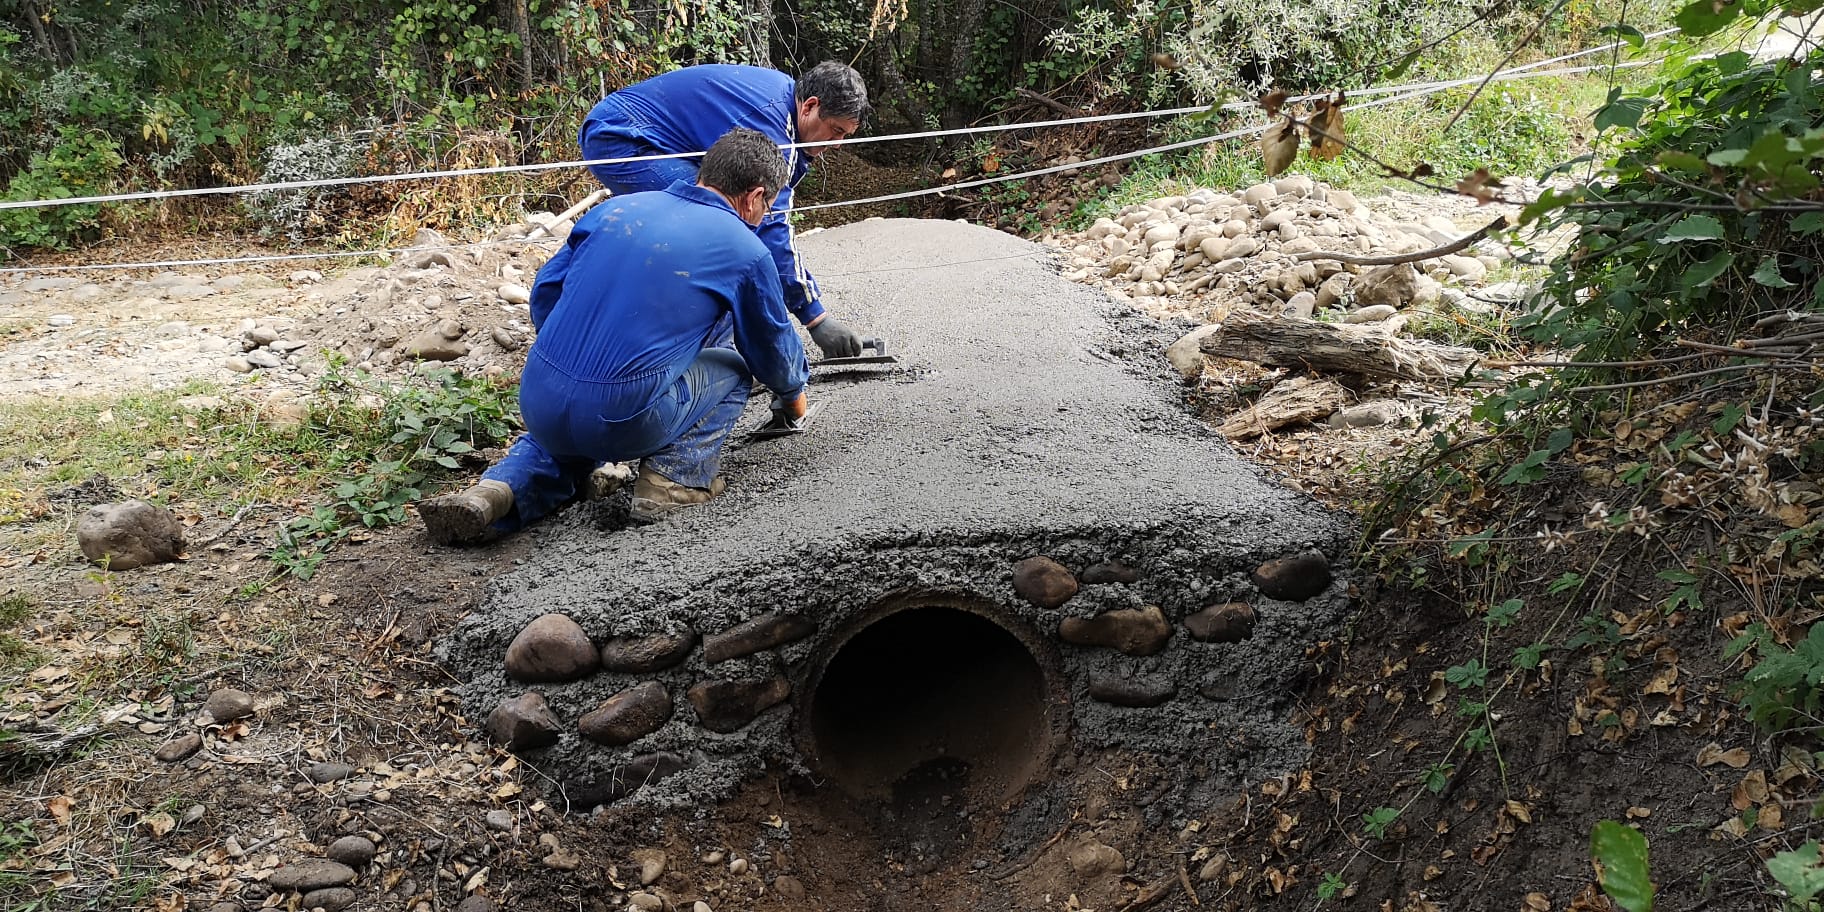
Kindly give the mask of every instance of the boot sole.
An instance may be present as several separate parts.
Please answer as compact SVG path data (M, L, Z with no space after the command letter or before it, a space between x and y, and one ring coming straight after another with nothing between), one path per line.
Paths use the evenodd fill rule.
M470 505L454 498L447 499L439 497L420 502L417 507L428 535L434 542L445 545L472 544L482 542L491 536L491 529L481 514Z

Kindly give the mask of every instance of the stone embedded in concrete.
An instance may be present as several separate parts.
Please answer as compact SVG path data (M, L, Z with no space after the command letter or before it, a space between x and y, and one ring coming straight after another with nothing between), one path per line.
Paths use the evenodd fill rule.
M551 711L543 695L537 692L527 692L503 701L490 713L487 722L487 732L493 740L514 751L534 749L557 743L560 737L561 725Z
M1135 584L1140 578L1138 571L1119 561L1103 561L1087 567L1080 577L1081 582L1087 584Z
M659 729L672 717L673 705L671 695L664 686L655 681L649 681L617 693L583 716L578 723L579 732L591 741L608 746L625 745Z
M1235 602L1210 606L1185 618L1185 626L1193 639L1204 642L1233 643L1249 639L1252 635L1257 615L1252 606L1246 603Z
M85 557L109 570L128 570L175 560L183 549L183 526L169 509L140 500L131 500L121 503L92 507L79 522L76 531L79 546Z
M1304 601L1325 591L1334 579L1328 559L1321 553L1313 551L1271 560L1259 566L1252 574L1252 582L1265 596L1285 601Z
M1171 636L1172 629L1159 606L1147 606L1137 609L1119 609L1105 612L1091 619L1065 618L1059 624L1059 638L1076 645L1112 648L1128 655L1139 656L1153 655L1162 650Z
M355 880L356 872L346 865L325 859L305 859L294 863L280 867L267 878L266 884L274 890L305 892L345 886Z
M224 723L234 721L252 715L255 709L255 701L251 694L232 688L222 688L211 693L205 702L203 709L215 723Z
M507 674L515 680L531 683L568 681L582 678L594 672L600 664L600 654L580 625L565 615L552 613L541 616L526 626L515 638L506 650L505 663Z
M1013 583L1015 591L1029 602L1038 607L1047 609L1056 608L1068 602L1077 592L1079 587L1077 579L1066 567L1049 557L1037 556L1022 560L1014 566Z
M661 635L642 637L617 637L606 642L601 649L601 666L603 670L616 673L645 674L668 669L684 661L697 642L697 633L692 632L679 636Z
M704 639L704 662L713 664L790 643L808 636L817 629L814 623L796 614L780 612L755 618Z
M715 680L700 682L692 686L687 694L704 728L720 733L731 733L744 727L764 711L784 701L790 694L791 684L783 675L756 681Z
M1176 694L1176 686L1171 680L1164 678L1135 678L1106 674L1096 674L1091 676L1088 687L1089 694L1093 699L1112 705L1133 708L1145 708L1159 706L1171 700Z

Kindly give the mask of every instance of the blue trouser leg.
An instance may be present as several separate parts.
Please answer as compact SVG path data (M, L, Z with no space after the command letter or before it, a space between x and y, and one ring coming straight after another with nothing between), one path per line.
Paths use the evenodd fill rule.
M492 527L499 532L512 532L550 513L576 496L588 482L588 476L599 463L588 459L559 458L550 454L529 434L522 434L510 448L507 456L484 472L483 479L505 482L514 491L513 509Z
M678 180L696 183L700 158L674 158L638 162L591 166L590 170L604 186L617 195L663 189ZM584 158L591 160L643 156L660 154L657 149L646 143L617 136L596 136L586 138L583 149Z
M691 390L692 409L680 422L686 429L664 447L646 457L647 467L680 484L696 488L709 488L718 472L723 444L744 410L752 380L740 354L729 348L713 347L702 351L681 379Z

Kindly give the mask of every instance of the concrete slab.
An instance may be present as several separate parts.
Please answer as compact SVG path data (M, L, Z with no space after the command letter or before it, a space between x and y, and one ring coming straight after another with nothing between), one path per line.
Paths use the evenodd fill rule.
M788 770L807 766L805 734L794 723L831 652L886 605L957 601L1014 633L1032 649L1053 684L1047 714L1065 752L1114 748L1195 757L1211 783L1277 773L1302 757L1303 737L1284 720L1309 644L1333 634L1347 609L1342 567L1302 602L1271 598L1249 577L1262 563L1302 552L1342 555L1350 536L1348 520L1270 481L1182 407L1179 380L1161 353L1175 333L1057 275L1049 250L995 231L950 221L888 220L854 224L801 239L834 312L868 335L882 335L905 361L897 371L861 370L821 378L811 393L825 405L809 434L752 444L727 456L728 494L712 504L649 527L626 527L624 499L573 509L527 532L540 546L440 648L462 679L465 705L478 725L501 700L538 689L566 729L559 744L530 754L584 806L625 795L658 770L672 774L637 791L641 801L685 804L725 793L767 762ZM569 683L524 685L507 678L501 659L516 634L537 616L556 611L575 619L598 646L612 637L714 634L781 610L809 619L816 632L783 646L710 665L700 648L673 669L645 674L600 673ZM612 695L652 679L664 684L677 706L668 723L632 744L609 749L578 737L576 721ZM1166 649L1148 657L1058 640L1062 620L1157 605L1174 629ZM755 681L783 676L793 697L731 734L706 731L685 695L692 686L719 680ZM1036 554L1052 557L1081 577L1092 564L1117 560L1138 572L1135 582L1087 582L1059 608L1040 608L1013 591L1013 565ZM1224 643L1195 641L1181 622L1211 604L1249 602L1257 616L1250 639ZM1119 706L1106 698L1112 680L1174 695L1158 706ZM764 418L764 397L749 408L749 426Z

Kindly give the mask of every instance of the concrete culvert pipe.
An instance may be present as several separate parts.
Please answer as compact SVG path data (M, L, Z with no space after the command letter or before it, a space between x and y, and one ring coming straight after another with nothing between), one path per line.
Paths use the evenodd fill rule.
M837 641L811 679L804 718L811 756L820 773L855 798L898 803L927 800L936 791L969 803L1003 801L1030 783L1055 750L1060 717L1055 676L1020 636L981 613L943 605L915 605L877 616Z

